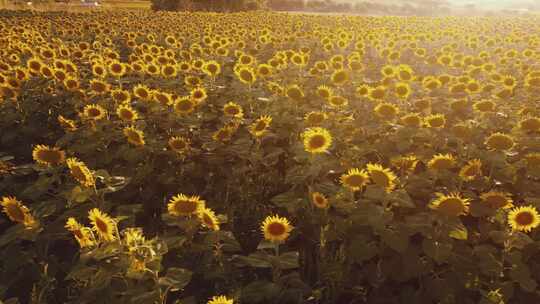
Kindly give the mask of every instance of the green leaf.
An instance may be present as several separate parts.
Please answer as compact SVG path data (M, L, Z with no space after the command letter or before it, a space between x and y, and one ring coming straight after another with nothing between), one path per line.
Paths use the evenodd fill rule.
M277 267L283 270L299 268L299 254L296 250L292 252L287 252L283 254L282 254L277 258Z
M407 208L415 208L416 206L409 195L405 190L399 190L393 191L393 192L389 194L389 201L400 207Z
M462 240L467 240L468 238L468 231L461 221L448 225L450 226L449 236L455 239Z
M165 286L169 286L171 289L171 291L175 291L183 289L190 282L193 273L187 269L172 267L167 270L166 276L159 279L159 284Z
M442 263L446 261L450 257L452 248L453 247L450 243L440 242L430 239L424 239L422 246L425 254L430 257L438 263Z
M400 253L404 253L407 249L409 244L409 236L405 233L402 231L397 231L385 230L381 233L381 237L384 243L391 248L396 251Z
M250 284L249 284L242 289L241 296L241 303L260 303L264 301L268 304L268 301L274 302L274 300L278 297L280 290L279 286L273 283L265 281L256 281Z
M252 254L248 256L243 256L237 255L233 256L233 257L237 263L238 262L240 266L248 266L256 268L272 268L271 257L265 253L257 252Z

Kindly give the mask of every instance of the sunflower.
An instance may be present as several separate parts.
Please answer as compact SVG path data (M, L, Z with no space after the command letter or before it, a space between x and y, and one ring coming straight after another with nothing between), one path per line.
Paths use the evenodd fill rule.
M341 175L340 180L341 184L352 191L360 191L369 181L369 176L367 172L363 170L357 168L353 168L348 170L346 174Z
M307 113L304 118L305 122L310 126L317 126L323 123L328 117L328 115L326 113L322 112L317 112L314 111Z
M311 201L315 207L316 207L320 209L325 209L329 207L329 202L325 195L319 192L314 192L312 193L311 194Z
M511 228L518 231L530 232L534 228L538 227L540 224L540 216L537 211L535 207L528 205L530 206L523 206L517 207L509 211L508 216L508 222Z
M421 126L423 120L419 113L408 113L400 118L400 122L401 121L403 125L410 127L417 128Z
M123 128L123 134L127 139L129 143L134 145L137 146L141 146L145 145L144 137L144 133L140 130L139 130L132 126L128 127Z
M500 151L504 151L509 150L514 146L514 142L513 138L509 135L498 132L492 134L486 139L485 143L489 149Z
M516 87L517 83L516 78L510 75L506 75L502 77L501 81L503 86L506 88L512 89Z
M126 65L118 61L114 60L108 64L108 68L109 72L113 77L120 78L126 73Z
M214 60L210 60L205 63L202 69L204 73L213 78L214 78L221 73L221 66L218 62Z
M243 116L243 110L241 106L234 102L229 102L223 106L223 113L227 116L233 117L236 118L242 118Z
M161 67L160 73L163 77L168 78L175 78L177 75L178 74L176 66L172 64L165 64L165 65Z
M206 303L209 304L232 304L234 303L233 299L229 299L225 296L221 295L219 296L214 296Z
M271 117L267 115L263 115L252 123L249 128L250 133L254 136L256 137L260 137L265 134L272 121Z
M90 247L95 245L93 234L90 228L81 225L75 218L71 217L66 221L65 227L68 231L72 232L75 238L79 244L81 248Z
M223 126L223 127L216 131L212 136L212 138L216 141L222 142L226 142L230 140L234 134L235 130L233 127L229 126Z
M376 115L380 118L384 120L390 120L394 119L399 112L399 111L398 107L392 104L382 102L377 105L374 109Z
M394 92L397 97L401 99L406 99L410 96L412 91L409 84L405 82L398 82L394 87Z
M314 154L323 153L327 152L332 143L332 137L329 131L326 129L318 127L313 127L315 128L310 128L303 132L301 136L303 139L304 147L306 151Z
M397 177L391 170L387 168L383 168L380 164L376 164L369 163L367 166L367 171L370 178L372 182L379 186L383 188L388 192L391 192L396 186L395 182Z
M97 208L93 208L88 212L88 217L92 225L92 230L96 232L100 239L104 241L112 241L116 240L115 233L117 230L116 222L108 215L102 212Z
M197 103L197 102L188 96L184 96L177 99L174 104L174 109L177 113L182 114L188 114L194 111L196 107Z
M207 96L206 89L202 87L196 87L190 91L190 95L191 99L197 103L197 104L201 103L207 99Z
M465 181L470 181L482 175L481 167L482 165L481 161L479 159L476 159L469 161L466 165L462 167L459 173L460 178L464 180Z
M510 193L491 190L491 191L484 193L480 194L480 199L491 208L496 209L506 209L514 207L512 198Z
M540 118L536 117L530 117L524 119L519 122L519 127L522 131L527 132L539 132L540 130Z
M316 91L317 95L323 98L324 99L328 99L332 96L333 96L333 89L325 85L321 85L317 87Z
M146 242L146 239L141 228L127 228L122 231L123 236L124 234L124 240L125 244L129 247L129 251L131 251L142 245Z
M397 168L401 171L405 173L406 172L412 172L415 170L419 160L417 158L415 155L409 155L405 156L401 156L393 158L391 160L392 165Z
M45 165L57 165L63 163L65 160L65 152L56 147L51 147L44 145L38 145L34 147L32 154L33 158L37 163Z
M138 114L131 106L127 104L123 104L118 107L116 112L119 118L125 122L132 122L138 119Z
M129 91L121 89L115 89L110 91L110 93L113 100L117 103L123 104L125 103L129 103L131 100L131 95Z
M72 176L74 178L82 185L86 187L94 187L95 183L94 177L88 167L82 162L75 158L67 158L66 162Z
M107 113L107 112L104 108L99 105L95 104L89 104L91 105L86 105L83 110L83 114L84 118L91 120L96 121L100 120L106 117Z
M304 97L304 93L301 88L297 85L291 85L287 87L285 92L286 96L290 98L295 101L299 101L303 99Z
M92 79L90 82L90 90L96 94L103 94L108 92L110 88L110 86L107 82L100 80L96 79Z
M449 154L437 154L432 157L432 158L428 163L428 167L431 169L439 171L440 170L447 170L452 169L455 165L456 161L453 155Z
M536 152L537 153L529 153L525 155L525 158L527 169L530 169L528 170L534 169L540 167L540 153Z
M32 72L36 74L40 72L41 68L44 64L42 60L38 58L34 57L28 59L26 65L28 69Z
M167 206L169 214L173 216L185 216L196 215L202 211L205 206L205 201L201 200L199 196L189 196L182 194L177 194L171 198Z
M383 100L386 96L387 90L385 86L378 86L376 87L371 89L368 95L368 97L370 100L379 101Z
M273 74L273 70L274 68L269 64L259 64L257 68L257 75L263 78L266 77L270 76Z
M444 114L433 114L424 118L424 121L427 126L431 128L444 128L444 127L446 123L446 119Z
M201 208L197 215L203 226L210 229L214 231L216 231L220 230L219 223L219 221L217 217L214 212L211 209L204 207L202 208Z
M152 99L163 106L168 106L173 104L173 98L172 94L156 90L155 89L152 93Z
M189 149L190 145L189 140L183 137L171 137L168 141L168 146L174 151L181 154L187 152Z
M7 215L10 220L14 222L23 224L27 228L32 228L36 227L37 223L35 219L31 214L29 209L18 200L14 197L4 196L0 204L3 208L3 212Z
M467 214L469 207L469 199L461 197L460 193L450 193L449 195L445 195L441 193L437 193L437 198L430 203L429 207L447 216L451 216L455 217Z
M335 71L334 71L331 76L331 81L334 85L338 86L342 86L346 84L349 80L350 78L349 73L347 70L343 69L339 69Z
M453 111L458 112L462 112L466 110L468 106L469 103L467 99L455 99L457 100L453 100L450 104L450 109Z
M477 102L473 105L473 109L479 112L494 112L496 109L496 103L490 100L482 100Z
M77 130L77 127L75 121L66 118L61 115L60 114L57 118L58 121L61 127L66 131L72 132Z
M254 71L251 67L247 66L242 66L235 70L235 74L241 82L245 84L252 85L256 80L256 76Z
M280 243L286 240L289 236L293 228L287 218L281 217L276 215L272 216L269 216L262 222L261 229L266 240L276 243Z
M356 88L355 91L356 96L361 97L367 97L371 89L371 87L367 85L363 84L365 85L361 85Z
M146 86L141 84L137 84L133 89L133 95L138 98L144 101L149 101L151 98L151 90Z

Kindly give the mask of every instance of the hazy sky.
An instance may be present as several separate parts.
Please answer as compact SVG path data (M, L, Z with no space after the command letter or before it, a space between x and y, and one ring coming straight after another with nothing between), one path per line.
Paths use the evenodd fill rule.
M492 8L496 7L501 8L501 7L508 8L513 8L526 7L528 3L529 5L536 1L533 0L448 0L451 4L457 5L474 4L479 7L486 6L492 7Z

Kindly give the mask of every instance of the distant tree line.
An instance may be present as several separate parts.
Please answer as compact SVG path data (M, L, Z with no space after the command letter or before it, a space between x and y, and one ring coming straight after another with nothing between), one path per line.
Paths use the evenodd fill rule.
M422 15L443 14L449 11L448 3L444 0L414 0L404 1L402 5L381 3L383 1L372 0L353 3L347 2L338 2L334 0L152 0L152 6L154 10L163 10L176 11L180 10L197 11L232 12L240 11L265 9L279 11L329 12L367 14L396 15Z

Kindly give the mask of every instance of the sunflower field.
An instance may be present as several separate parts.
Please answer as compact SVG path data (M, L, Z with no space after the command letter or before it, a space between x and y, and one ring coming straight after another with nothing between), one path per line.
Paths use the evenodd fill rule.
M133 11L73 13L57 12L0 11L0 272L0 303L180 303L184 304L319 303L540 303L540 214L540 17L376 17L294 14L266 12L206 13Z

